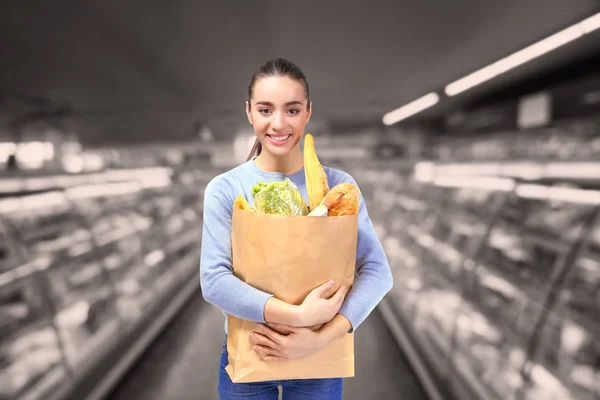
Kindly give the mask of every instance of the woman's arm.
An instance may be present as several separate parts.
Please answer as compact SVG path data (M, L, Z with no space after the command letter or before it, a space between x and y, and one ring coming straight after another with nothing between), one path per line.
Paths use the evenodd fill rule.
M320 296L328 289L324 285L315 289L300 306L290 305L265 292L248 285L233 274L231 250L231 225L234 187L221 175L210 182L205 189L203 217L204 221L201 248L200 274L202 294L205 300L227 313L246 320L299 326L320 324L331 319L339 311L343 298L343 293L328 300Z
M338 312L346 294L346 290L344 286L340 286L333 296L327 299L326 293L333 287L334 281L329 281L312 290L300 306L291 305L273 297L268 299L265 306L265 315L264 320L268 323L282 324L297 327L311 326L325 323L331 320Z
M357 252L356 256L357 274L354 282L339 312L349 320L352 326L349 332L353 332L368 316L393 286L393 279L387 258L368 214L367 208L361 193L361 203L359 211L358 222ZM347 182L356 185L355 181L350 175L343 173L342 182Z
M318 332L318 339L321 344L325 347L329 344L338 339L339 339L349 332L352 328L351 322L342 314L337 314L334 318L323 326Z
M264 321L278 324L283 324L293 326L300 326L300 311L298 306L289 304L283 301L278 299L273 296L268 299L265 305L264 312Z
M200 271L201 289L204 299L227 313L243 319L255 321L264 321L263 312L265 304L272 295L252 287L233 275L231 255L231 222L233 207L232 193L234 188L224 175L220 175L209 182L204 192L203 221L203 229L201 247Z

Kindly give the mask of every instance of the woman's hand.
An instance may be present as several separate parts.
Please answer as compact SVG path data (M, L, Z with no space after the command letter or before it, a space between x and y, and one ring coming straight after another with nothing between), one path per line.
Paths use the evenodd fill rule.
M262 360L292 360L302 358L314 353L324 348L326 345L321 339L318 332L315 332L308 328L274 324L270 324L273 328L290 333L287 335L282 335L264 324L259 323L256 330L250 334L250 340L254 345L253 349L260 354Z
M317 325L325 323L331 320L338 312L342 305L347 292L346 288L342 285L329 299L325 296L329 290L333 287L333 281L329 281L312 290L307 296L299 307L299 320L301 323L297 325L304 327Z

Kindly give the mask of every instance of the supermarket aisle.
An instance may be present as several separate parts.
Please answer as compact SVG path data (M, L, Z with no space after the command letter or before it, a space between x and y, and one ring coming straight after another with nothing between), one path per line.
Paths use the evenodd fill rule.
M216 392L218 360L223 337L223 317L219 310L206 304L198 293L176 318L114 391L108 400L124 400L128 399L149 400L165 399L174 400L218 400ZM361 378L346 379L344 385L344 400L365 399L404 399L419 400L425 397L401 352L394 341L379 313L375 311L356 333L356 356L362 363L356 362L356 376ZM367 392L367 385L371 391Z

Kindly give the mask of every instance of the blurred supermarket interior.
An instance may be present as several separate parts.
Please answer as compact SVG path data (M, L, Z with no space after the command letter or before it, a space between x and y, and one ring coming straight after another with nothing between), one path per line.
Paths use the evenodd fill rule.
M213 177L245 161L254 134L243 110L251 75L265 60L282 56L298 64L308 77L314 109L307 131L313 133L322 164L347 171L357 180L393 271L394 288L356 332L356 377L344 380L344 399L429 399L600 400L600 4L597 0L411 1L241 2L76 1L42 2L7 0L0 5L0 400L217 399L218 359L223 339L223 314L202 299L198 275L204 187Z

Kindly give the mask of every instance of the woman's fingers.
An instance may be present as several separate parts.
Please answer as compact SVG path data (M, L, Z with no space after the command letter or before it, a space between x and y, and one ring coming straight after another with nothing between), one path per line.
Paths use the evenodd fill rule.
M317 287L318 288L313 289L313 293L314 293L319 297L323 297L326 292L334 285L334 280L330 280L326 282Z
M278 333L285 332L284 335L287 334L291 333L295 333L297 328L293 326L281 324L269 323L268 322L267 326L275 330L277 330Z
M256 332L252 332L250 335L251 342L256 345L266 346L278 351L280 350L280 346L271 339L268 337L260 333Z
M280 352L272 348L259 345L255 345L253 348L260 356L263 361L279 361L286 360L285 356Z
M257 326L258 332L262 334L270 339L279 345L281 345L284 341L286 337L282 335L265 325L258 322Z
M336 292L332 297L330 300L333 300L333 303L337 305L338 304L341 306L345 297L347 290L344 286L340 286Z
M256 345L252 348L258 352L263 360L266 360L274 358L280 359L284 359L283 354L280 352L272 348L260 345Z
M277 350L281 350L281 345L269 337L261 333L255 331L250 334L250 341L255 344L259 344L265 346L272 347L272 348Z

